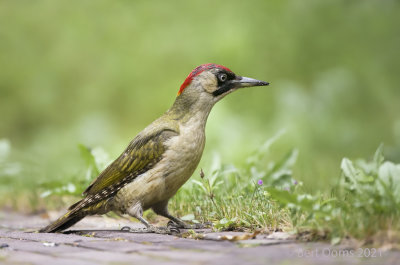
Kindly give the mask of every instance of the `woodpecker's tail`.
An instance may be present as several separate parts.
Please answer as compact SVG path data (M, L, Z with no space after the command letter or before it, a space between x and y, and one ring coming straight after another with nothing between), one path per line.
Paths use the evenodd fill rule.
M64 230L70 227L78 222L85 217L85 215L82 211L78 211L70 210L65 214L49 225L39 230L39 232L44 233L50 233L59 232Z

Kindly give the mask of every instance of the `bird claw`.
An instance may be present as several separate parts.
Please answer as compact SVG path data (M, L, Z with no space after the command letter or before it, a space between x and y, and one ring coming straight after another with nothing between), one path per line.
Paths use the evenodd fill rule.
M167 228L171 230L172 231L177 232L175 233L180 233L180 228L184 228L185 227L180 227L179 225L172 221L169 221L167 224Z

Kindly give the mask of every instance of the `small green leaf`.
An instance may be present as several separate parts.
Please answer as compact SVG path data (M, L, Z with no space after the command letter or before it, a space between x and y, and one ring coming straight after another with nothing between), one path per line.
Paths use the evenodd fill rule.
M219 222L219 224L224 225L228 223L230 221L226 218L222 218Z
M202 188L202 190L206 193L207 193L207 189L206 188L202 182L196 180L192 180L192 184L193 183L197 185Z
M85 161L88 168L92 167L95 175L97 175L100 173L96 163L95 158L92 153L90 148L82 144L79 144L78 147L80 151L81 155L81 156Z
M352 161L347 158L343 158L341 163L341 167L342 171L345 176L346 177L354 181L355 183L355 179L357 176L357 172L352 162Z
M215 152L213 154L212 163L210 168L210 172L213 173L214 173L219 170L221 169L221 158L219 154Z
M52 191L48 190L45 191L40 194L41 199L42 198L45 198L52 194Z
M181 216L181 220L186 221L191 221L195 219L195 218L194 214L190 214L186 215L182 217Z
M384 160L383 151L383 144L380 144L374 155L373 161L374 161L376 168L376 170L381 166Z
M336 245L340 243L341 242L341 238L339 237L334 237L331 239L331 243L332 245Z

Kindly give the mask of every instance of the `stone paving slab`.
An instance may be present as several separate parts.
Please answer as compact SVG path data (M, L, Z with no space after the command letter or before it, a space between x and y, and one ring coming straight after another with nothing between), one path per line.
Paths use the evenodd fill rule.
M150 233L133 233L119 230L128 223L131 227L141 227L139 223L130 223L126 220L97 217L87 217L66 234L59 233L53 234L47 234L31 232L47 224L48 220L39 216L26 216L14 213L0 212L0 264L76 264L80 265L105 264L211 264L288 264L292 263L299 264L400 264L400 251L375 252L375 257L359 257L352 255L345 246L332 246L326 243L306 243L296 242L290 234L278 233L268 235L264 234L257 234L253 240L244 233L236 232L213 232L209 229L196 230L197 235L202 235L202 239L195 239L183 238L179 235L162 235ZM246 239L232 242L221 238L229 239L236 238Z

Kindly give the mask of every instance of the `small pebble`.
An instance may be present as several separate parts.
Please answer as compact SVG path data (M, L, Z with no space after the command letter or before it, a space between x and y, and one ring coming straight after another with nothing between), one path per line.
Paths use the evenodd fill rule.
M57 244L53 242L44 242L43 245L47 247L53 247L57 246Z

